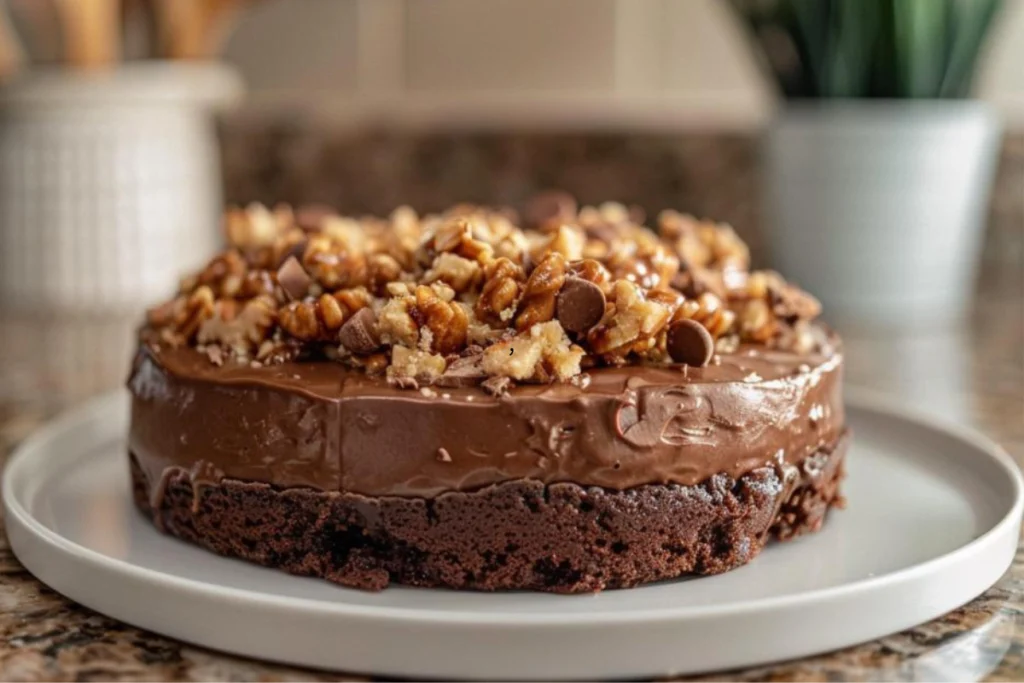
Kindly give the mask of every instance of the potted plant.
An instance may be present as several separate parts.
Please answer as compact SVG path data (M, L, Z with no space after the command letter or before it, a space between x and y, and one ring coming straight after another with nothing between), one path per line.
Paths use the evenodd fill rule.
M775 264L821 298L834 317L888 324L939 325L961 319L970 302L981 245L988 197L1000 141L999 119L987 105L969 98L979 56L1001 0L732 0L787 100L766 136L765 155L767 239Z

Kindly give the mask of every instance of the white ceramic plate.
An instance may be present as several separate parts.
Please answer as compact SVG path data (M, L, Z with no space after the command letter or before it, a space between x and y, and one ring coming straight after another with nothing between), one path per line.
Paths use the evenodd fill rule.
M395 587L374 595L215 556L157 532L130 504L124 439L127 423L127 398L120 393L97 400L60 419L27 440L10 462L3 484L7 528L14 551L28 569L59 592L102 613L178 639L239 654L324 668L410 677L531 678L655 676L744 666L813 654L876 638L936 617L970 600L995 582L1011 562L1017 545L1024 489L1018 469L1000 449L982 437L860 398L848 404L856 441L849 455L848 509L831 515L821 533L786 544L771 545L752 564L722 575L583 596L512 593L495 595Z

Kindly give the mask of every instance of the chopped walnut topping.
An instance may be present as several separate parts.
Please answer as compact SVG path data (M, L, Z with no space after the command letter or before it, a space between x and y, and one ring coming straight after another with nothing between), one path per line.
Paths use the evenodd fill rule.
M485 270L485 281L474 310L477 317L488 322L504 325L508 323L514 315L525 276L521 267L505 257L501 257L489 264Z
M439 281L443 282L448 285L457 293L464 292L477 284L482 277L482 271L479 264L475 261L467 259L452 253L445 252L438 255L434 261L432 266L424 275L424 282L428 284Z
M410 313L410 307L415 299L407 293L400 295L393 295L381 309L378 316L378 330L383 343L391 345L403 345L409 347L415 347L419 337L419 327Z
M382 295L386 290L388 283L396 281L402 276L402 266L392 255L384 253L378 253L367 256L367 271L368 287L373 294Z
M505 376L518 380L550 381L553 377L565 382L580 372L580 362L584 354L583 348L573 345L557 321L536 324L527 332L491 346L483 353L483 369L490 375Z
M215 308L215 300L212 290L207 286L201 285L184 300L180 310L175 313L174 320L176 331L184 341L192 340L203 323L213 315Z
M146 343L199 346L212 363L274 363L325 358L407 388L478 385L506 392L510 381L586 383L583 370L633 362L668 363L675 357L704 362L684 342L699 340L705 353L709 337L717 354L735 353L742 345L761 345L805 355L824 343L820 330L811 323L820 313L819 302L772 271L749 271L749 251L731 227L666 210L657 217L658 233L643 226L644 212L614 202L580 207L568 195L549 193L528 206L524 226L514 211L461 204L440 214L420 215L408 207L398 207L387 218L348 218L321 206L301 208L252 206L228 209L223 220L229 247L196 273L183 278L176 297L147 311Z
M355 286L366 283L366 263L362 254L351 251L341 242L335 240L324 234L311 236L306 245L302 258L302 264L311 277L326 289L332 289Z
M607 268L598 261L593 259L583 259L569 263L569 273L575 276L598 285L606 294L610 290L610 286L612 278Z
M591 349L597 353L615 355L623 358L632 351L642 353L655 345L657 335L668 322L671 312L667 306L647 298L640 286L626 280L617 280L613 289L613 302L602 323L592 330L588 336Z
M294 338L305 341L324 341L336 339L338 330L351 315L370 304L370 297L364 288L342 290L329 294L323 294L317 299L292 302L281 309L279 316L280 324L283 330Z
M420 250L420 262L432 263L434 255L447 252L484 264L488 263L493 257L493 247L489 244L478 239L474 232L475 223L478 217L460 215L444 222L438 223L435 230L427 235Z
M706 328L713 338L721 337L733 329L735 314L725 307L724 303L712 293L705 293L694 299L686 299L676 310L672 320L691 319L701 323Z
M585 241L585 236L582 230L577 227L563 224L557 228L552 235L541 243L532 255L537 262L542 261L547 254L554 253L559 253L568 261L582 260Z
M391 364L387 370L387 377L392 378L410 378L419 383L429 383L441 376L445 372L446 362L443 356L429 353L424 351L411 349L401 346L395 346L392 350Z
M525 285L519 307L519 311L515 319L515 328L521 331L528 329L538 323L551 320L555 313L558 293L564 283L567 266L564 256L556 251L547 255L532 272Z
M224 217L224 231L229 243L235 247L245 249L257 248L270 245L280 233L280 226L279 217L259 203L252 203L244 209L236 208L228 209Z
M198 341L202 344L218 343L232 351L237 356L248 356L266 339L276 319L276 303L272 297L262 296L249 300L240 306L233 301L217 301L216 315L204 321L198 332Z
M456 353L464 347L469 323L469 315L464 304L452 301L452 291L442 286L421 286L416 287L414 304L410 312L413 319L418 323L420 330L419 346L426 351L431 350L444 354Z

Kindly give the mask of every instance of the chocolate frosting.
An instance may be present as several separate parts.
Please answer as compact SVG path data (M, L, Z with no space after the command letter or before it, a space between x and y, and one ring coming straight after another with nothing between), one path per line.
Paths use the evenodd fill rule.
M330 362L301 362L254 368L242 365L215 366L194 348L141 347L128 384L133 395L129 447L153 484L155 496L166 471L184 467L208 484L225 477L265 482L282 487L309 487L366 494L432 497L449 490L466 490L516 478L570 482L620 489L653 483L695 484L721 471L736 477L767 464L796 464L822 446L837 439L844 426L841 386L842 356L834 337L819 354L807 357L752 346L721 357L705 368L681 366L632 366L592 370L587 388L563 384L515 387L503 397L492 397L476 387L408 391Z

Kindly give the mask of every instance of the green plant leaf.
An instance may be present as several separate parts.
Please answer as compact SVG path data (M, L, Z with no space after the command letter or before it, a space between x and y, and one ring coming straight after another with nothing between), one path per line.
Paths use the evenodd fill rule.
M828 97L864 97L869 91L872 54L879 29L879 4L873 0L837 0L831 16L831 41L826 47L827 53L822 74L822 94Z
M1002 0L953 0L951 10L956 29L952 37L948 64L937 94L941 97L955 97L960 98L969 96L977 63L994 18L1002 7Z
M907 97L937 97L945 71L947 59L949 20L949 3L945 0L896 0L894 7L895 11L895 51L903 95Z
M733 7L746 24L751 36L786 97L968 97L981 50L1003 0L730 0Z

